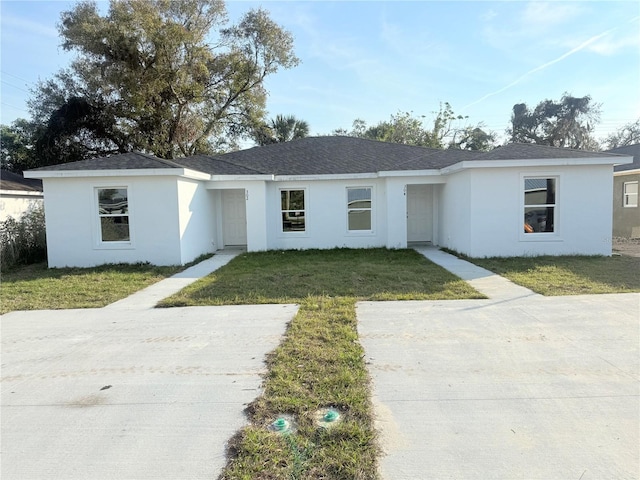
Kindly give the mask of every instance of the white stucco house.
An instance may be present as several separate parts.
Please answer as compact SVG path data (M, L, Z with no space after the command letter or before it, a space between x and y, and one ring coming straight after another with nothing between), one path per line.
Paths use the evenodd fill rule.
M348 247L376 247L403 248L415 242L429 242L473 257L578 254L611 255L613 164L630 163L632 157L512 143L489 152L432 149L346 137L330 136L308 138L215 156L196 156L168 161L140 153L131 153L30 170L25 176L44 180L49 266L88 266L118 262L149 262L160 265L187 263L201 254L232 246L245 246L248 251Z
M0 222L4 221L11 217L17 220L30 211L43 205L43 192L42 181L35 179L25 179L22 175L2 169L0 172Z

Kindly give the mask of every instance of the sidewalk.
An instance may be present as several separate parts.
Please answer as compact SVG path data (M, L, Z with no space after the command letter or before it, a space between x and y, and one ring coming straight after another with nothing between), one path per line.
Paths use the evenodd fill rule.
M126 310L143 310L154 308L159 301L172 295L201 278L210 274L228 263L234 258L245 251L241 249L226 249L216 252L214 256L182 271L166 279L156 283L125 298L104 307L105 309Z
M415 250L431 261L444 268L455 275L466 281L474 288L488 297L489 299L499 301L522 299L532 297L541 297L540 295L524 287L517 285L509 280L485 269L440 250L436 247L416 247Z

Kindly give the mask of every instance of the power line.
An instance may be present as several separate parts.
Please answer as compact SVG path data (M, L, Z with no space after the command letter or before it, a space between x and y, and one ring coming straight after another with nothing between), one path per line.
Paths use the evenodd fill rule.
M1 74L10 76L28 83L32 83L32 82L16 75L0 70L0 72Z
M7 85L22 91L26 93L31 93L27 90L25 90L25 89L18 86L14 85L10 83L5 80L0 80L3 83Z

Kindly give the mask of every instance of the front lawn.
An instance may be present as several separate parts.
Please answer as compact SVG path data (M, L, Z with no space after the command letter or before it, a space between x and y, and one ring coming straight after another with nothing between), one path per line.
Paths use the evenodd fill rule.
M229 460L221 479L377 479L376 466L379 452L373 423L369 377L364 361L364 352L358 340L355 306L357 300L392 300L485 298L467 284L414 251L377 249L363 250L336 249L328 251L278 251L243 254L221 269L162 302L162 306L280 303L300 303L299 312L289 325L282 343L267 357L268 372L263 383L264 393L249 406L250 423L229 442ZM282 415L288 415L296 422L297 431L284 435L270 431L265 427ZM340 413L340 421L331 429L319 428L315 422L319 410L333 407Z
M162 301L159 306L178 306L279 303L299 303L310 296L347 297L362 300L418 300L476 298L485 298L466 283L412 250L362 249L336 249L332 250L273 251L242 254L225 267L198 281L176 294Z
M544 256L542 257L517 257L509 258L465 259L507 278L516 283L543 295L549 296L591 294L618 293L640 292L640 258L627 256L604 257L600 256Z
M13 269L7 272L2 272L0 290L0 315L15 310L60 309L102 307L125 297L143 288L178 272L184 267L157 267L146 264L137 264L107 265L91 268L60 268L48 269L45 262Z

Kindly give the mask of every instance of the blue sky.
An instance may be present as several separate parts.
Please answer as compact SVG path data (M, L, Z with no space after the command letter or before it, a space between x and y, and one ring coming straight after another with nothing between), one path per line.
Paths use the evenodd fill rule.
M467 115L469 124L481 122L501 136L508 125L513 104L525 102L532 107L545 98L559 99L565 91L575 96L589 95L602 106L602 117L595 134L599 138L640 117L640 2L632 1L545 2L415 1L402 2L364 1L355 2L301 1L232 1L226 3L232 20L251 8L261 6L268 10L274 20L295 35L295 50L302 63L294 69L281 71L267 80L269 115L292 114L309 122L312 134L325 134L339 127L348 128L356 117L373 124L403 110L432 119L441 102L449 102L456 113ZM1 1L1 123L28 116L26 105L29 88L69 64L71 56L61 50L56 28L61 12L72 7L74 2L62 1ZM106 10L107 2L99 2Z

